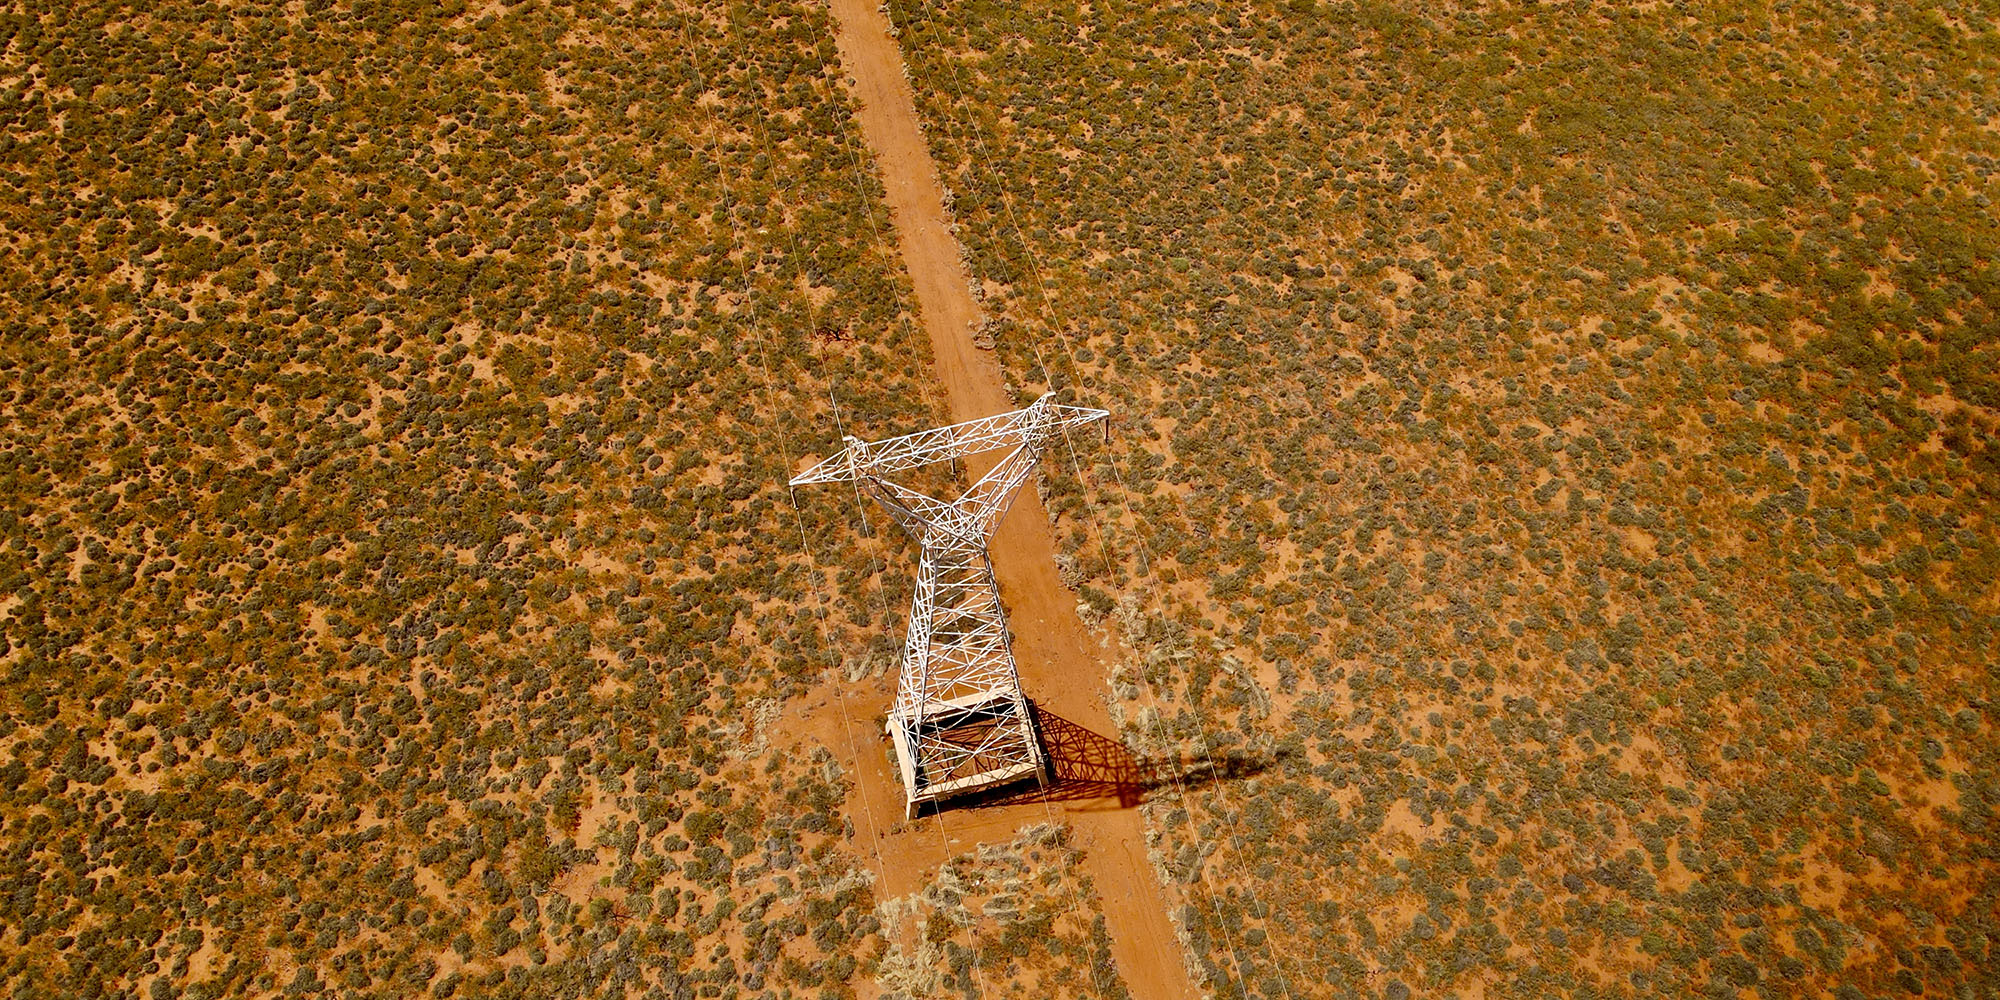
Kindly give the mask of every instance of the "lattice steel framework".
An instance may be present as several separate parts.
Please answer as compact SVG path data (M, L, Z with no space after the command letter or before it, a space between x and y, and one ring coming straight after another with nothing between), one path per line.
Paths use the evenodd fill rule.
M921 556L895 702L888 723L906 790L906 811L913 818L922 804L1031 777L1046 781L1045 760L1019 680L987 545L1016 492L1036 469L1045 446L1058 433L1108 417L1108 411L1057 404L1053 392L1020 410L875 442L846 437L846 448L790 480L792 486L854 481L920 544ZM887 475L934 463L966 458L1004 448L1013 449L959 498L946 502L889 481Z

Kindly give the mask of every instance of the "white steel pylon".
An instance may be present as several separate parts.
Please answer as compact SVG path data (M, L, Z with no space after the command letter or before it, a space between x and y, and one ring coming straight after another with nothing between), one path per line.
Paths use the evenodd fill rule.
M1046 780L1045 760L1020 683L987 545L1015 493L1035 470L1048 441L1065 430L1109 417L1108 411L1057 404L1051 392L1024 409L875 442L846 437L846 448L790 480L791 486L851 480L885 509L920 545L921 557L894 706L887 721L906 791L906 812L913 818L922 804L1030 777ZM886 475L930 464L973 456L1003 448L1013 449L959 498L945 502L886 480Z

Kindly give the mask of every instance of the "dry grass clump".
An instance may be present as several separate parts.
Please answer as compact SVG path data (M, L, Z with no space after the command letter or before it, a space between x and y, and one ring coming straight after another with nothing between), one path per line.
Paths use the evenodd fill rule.
M883 900L874 911L889 944L877 963L877 980L886 1000L954 997L977 998L1125 998L1130 993L1112 960L1105 918L1098 904L1092 879L1080 870L1080 853L1070 845L1068 828L1048 823L1023 828L1011 842L985 845L947 860L914 895Z
M1367 0L1189 8L1138 3L1018 5L895 0L900 37L1010 374L1029 393L1052 380L1124 415L1111 460L1054 484L1069 551L1093 607L1122 614L1134 658L1117 682L1133 738L1201 757L1248 750L1278 767L1156 803L1160 862L1187 887L1184 920L1218 995L1953 995L1993 989L1995 741L2000 392L2000 227L1990 206L2000 191L2000 75L1990 11L1793 3L1426 5Z

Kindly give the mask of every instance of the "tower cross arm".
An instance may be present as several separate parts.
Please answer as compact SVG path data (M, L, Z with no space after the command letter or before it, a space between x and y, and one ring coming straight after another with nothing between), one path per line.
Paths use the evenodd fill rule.
M873 442L848 439L847 447L791 479L792 486L852 480L863 475L880 476L938 462L962 458L1037 441L1055 433L1109 417L1108 411L1056 403L1051 392L1030 406L1014 411Z
M983 538L975 534L960 506L945 502L879 477L864 476L859 483L861 489L871 495L912 536L921 540L929 529L942 531L969 541L979 541Z
M1019 488L1038 467L1042 451L1040 440L1030 440L1010 453L953 504L965 523L963 534L978 538L982 544L991 534L1010 505Z

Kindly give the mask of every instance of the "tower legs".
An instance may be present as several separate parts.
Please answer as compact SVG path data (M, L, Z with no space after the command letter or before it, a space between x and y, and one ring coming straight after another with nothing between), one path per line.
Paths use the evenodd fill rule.
M983 549L952 540L925 541L896 701L887 723L906 793L906 813L913 818L924 803L971 793L1033 777L1046 781L1046 767L1030 709L1020 687L1007 625L990 561Z

